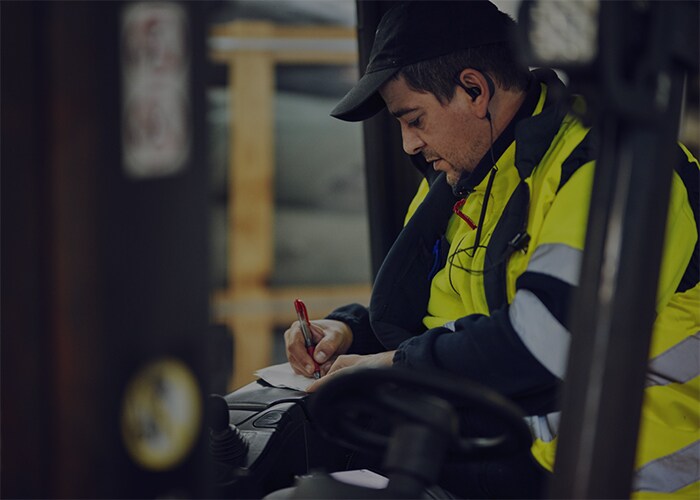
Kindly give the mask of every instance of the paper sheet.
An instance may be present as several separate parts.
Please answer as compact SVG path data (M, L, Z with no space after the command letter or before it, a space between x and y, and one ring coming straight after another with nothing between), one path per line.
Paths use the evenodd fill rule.
M304 391L315 381L315 379L294 373L289 362L281 364L273 365L256 371L254 375L262 379L274 387L287 388Z
M349 484L366 487L374 489L383 489L387 487L388 483L388 478L367 469L363 469L359 470L355 470L335 472L331 473L330 475L339 481Z

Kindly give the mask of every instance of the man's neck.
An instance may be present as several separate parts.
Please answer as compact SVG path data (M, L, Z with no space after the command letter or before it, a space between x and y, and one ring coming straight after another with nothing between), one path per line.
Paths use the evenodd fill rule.
M494 97L491 107L491 120L493 128L494 139L496 139L511 122L522 105L526 97L526 92L521 90L513 91L506 91L499 89L494 93Z

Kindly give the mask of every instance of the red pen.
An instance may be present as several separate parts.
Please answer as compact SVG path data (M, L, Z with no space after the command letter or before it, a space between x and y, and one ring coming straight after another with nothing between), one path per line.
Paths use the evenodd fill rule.
M305 304L299 299L295 299L294 304L295 308L304 338L307 353L311 356L314 364L314 371L313 376L316 380L320 378L320 368L318 364L314 359L313 356L315 348L312 339L310 324L307 311Z

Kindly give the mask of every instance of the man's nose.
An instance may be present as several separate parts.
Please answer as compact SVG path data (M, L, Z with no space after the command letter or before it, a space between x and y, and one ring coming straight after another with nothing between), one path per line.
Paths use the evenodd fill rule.
M411 131L411 130L404 126L402 129L402 134L403 148L405 152L409 155L414 155L420 152L425 145L424 141L415 133Z

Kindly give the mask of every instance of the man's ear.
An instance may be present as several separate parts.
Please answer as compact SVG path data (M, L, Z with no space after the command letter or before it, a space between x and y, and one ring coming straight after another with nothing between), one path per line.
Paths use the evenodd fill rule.
M466 68L461 71L457 77L457 83L471 98L472 102L479 105L480 111L484 118L490 121L490 115L488 106L495 90L493 80L485 73L473 68ZM483 98L482 102L476 101L481 95Z
M475 81L474 75L472 74L473 70L465 69L458 75L456 79L456 83L470 96L473 103L481 93L481 89Z

